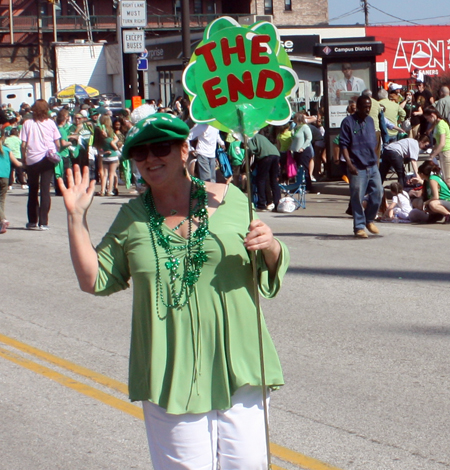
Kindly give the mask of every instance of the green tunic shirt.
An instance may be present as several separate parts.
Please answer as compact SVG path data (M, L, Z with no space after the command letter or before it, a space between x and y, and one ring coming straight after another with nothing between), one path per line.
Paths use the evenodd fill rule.
M440 139L442 134L446 135L445 136L445 144L441 152L449 151L450 149L450 130L449 126L445 120L441 119L436 126L434 130L434 137L436 140L437 146L440 142Z
M231 395L239 388L247 384L261 385L257 325L250 258L243 244L249 224L247 200L238 189L230 185L223 202L209 219L210 235L205 239L204 248L208 259L187 305L178 309L166 309L159 298L159 314L157 309L156 264L149 233L147 213L141 196L122 207L116 219L98 247L99 271L95 289L97 295L108 295L128 287L129 278L133 278L133 310L129 378L130 400L148 400L164 408L171 414L198 413L231 408ZM270 279L261 252L257 255L260 293L267 298L276 296L289 263L289 254L285 245L281 243L282 249L275 279ZM266 382L267 386L276 387L284 384L280 362L264 321L263 336ZM164 300L170 303L168 272L165 267L166 253L158 246L158 253ZM163 224L163 233L171 234L173 243L182 247L187 241ZM185 253L182 249L179 254L182 267Z

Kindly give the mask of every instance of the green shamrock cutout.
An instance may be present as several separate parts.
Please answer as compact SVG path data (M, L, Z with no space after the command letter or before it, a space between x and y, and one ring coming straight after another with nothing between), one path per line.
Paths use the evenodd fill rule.
M196 49L183 75L183 86L191 101L191 115L194 122L210 124L222 130L242 133L251 136L266 124L281 125L288 121L291 115L291 109L288 99L292 89L297 86L297 76L293 70L286 52L280 43L278 31L271 23L263 22L256 23L248 27L239 25L233 18L223 17L212 22L205 30L203 40Z

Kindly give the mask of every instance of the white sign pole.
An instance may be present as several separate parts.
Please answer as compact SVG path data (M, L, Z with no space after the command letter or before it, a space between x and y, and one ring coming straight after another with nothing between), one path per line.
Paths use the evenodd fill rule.
M121 19L120 8L120 4L118 9L119 13L117 16L117 23L116 27L117 41L119 50L120 72L120 91L122 103L124 109L126 108L125 103L125 89L124 78L123 67L124 69L123 62L123 55L122 38Z

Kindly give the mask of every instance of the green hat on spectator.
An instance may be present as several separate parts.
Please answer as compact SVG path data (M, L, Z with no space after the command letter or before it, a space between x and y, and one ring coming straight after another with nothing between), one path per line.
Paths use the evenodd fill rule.
M156 143L173 140L186 140L190 131L189 127L180 119L170 114L164 113L157 113L151 115L135 124L129 131L122 150L122 157L126 159L130 158L129 154L129 150L133 147L144 144Z

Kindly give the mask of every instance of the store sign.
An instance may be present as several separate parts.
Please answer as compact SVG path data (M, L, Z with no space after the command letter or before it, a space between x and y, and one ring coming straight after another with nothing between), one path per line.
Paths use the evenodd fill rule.
M280 34L280 42L281 44L289 55L307 55L309 56L313 54L314 45L320 41L320 35L286 35Z
M348 43L326 43L316 44L314 48L314 55L318 57L323 57L336 59L341 58L345 60L349 60L352 58L374 56L384 53L384 45L380 42L368 42L354 43L350 42Z
M390 80L409 78L411 71L417 68L426 75L439 75L450 70L450 26L433 26L432 28L421 26L406 26L404 27L371 27L367 28L367 35L373 36L378 40L384 42L386 45L385 53L376 60L379 61L387 61L388 67L388 76Z
M141 53L146 50L145 45L145 32L142 30L123 30L123 53Z
M147 27L146 1L140 0L135 0L131 1L127 0L123 0L120 2L121 14L121 28L128 28Z

